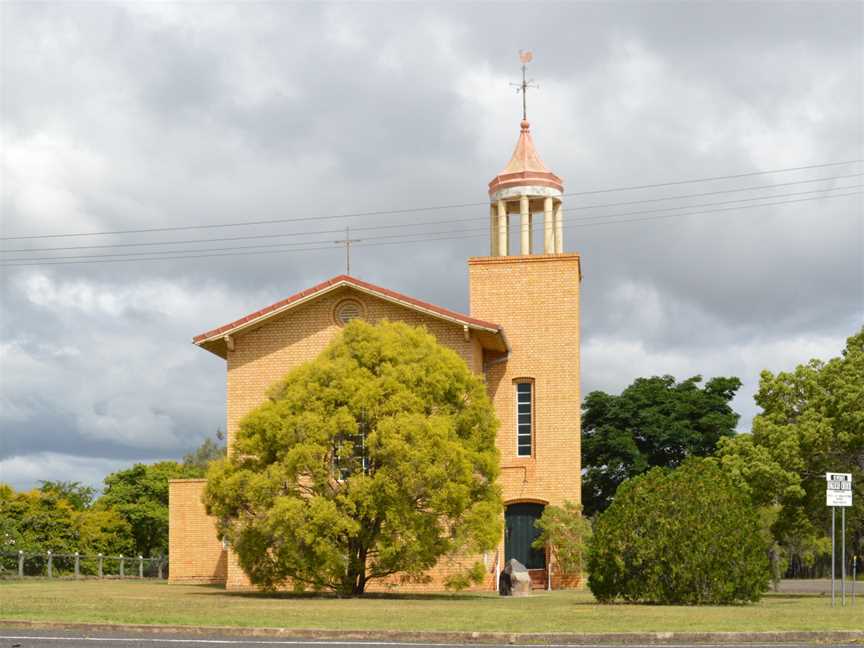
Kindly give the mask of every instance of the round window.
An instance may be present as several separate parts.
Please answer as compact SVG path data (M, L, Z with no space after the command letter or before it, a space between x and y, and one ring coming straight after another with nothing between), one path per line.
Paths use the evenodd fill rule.
M347 299L338 303L335 309L335 320L342 327L352 320L363 316L363 308L361 303L352 299Z

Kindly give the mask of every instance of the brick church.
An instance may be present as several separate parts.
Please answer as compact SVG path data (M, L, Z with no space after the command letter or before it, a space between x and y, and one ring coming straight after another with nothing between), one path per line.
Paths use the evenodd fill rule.
M580 349L579 308L581 273L580 255L563 250L563 180L546 168L535 149L528 121L523 119L517 146L508 164L489 184L490 212L490 255L468 259L470 314L462 314L343 274L193 338L197 346L226 360L227 378L227 440L229 453L241 418L265 400L268 388L292 369L315 358L350 319L359 317L372 322L388 319L424 326L439 342L460 354L472 370L483 376L500 422L497 441L500 454L505 523L498 549L482 556L488 575L481 588L493 590L505 561L515 557L529 568L536 587L561 587L579 579L558 572L546 553L530 547L536 533L534 523L546 505L580 500ZM171 581L223 583L228 589L245 589L251 585L230 550L217 538L214 521L207 516L201 500L206 480L175 480L170 483L170 577ZM447 570L444 560L430 574L432 581L423 588L441 589ZM543 245L534 240L534 218L542 218ZM519 228L511 235L513 221Z

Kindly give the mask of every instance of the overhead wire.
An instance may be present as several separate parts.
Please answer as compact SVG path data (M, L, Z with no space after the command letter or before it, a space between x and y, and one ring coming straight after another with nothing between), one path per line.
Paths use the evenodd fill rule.
M46 234L16 235L0 237L0 241L23 240L148 233L265 225L281 223L319 221L373 216L405 214L450 209L481 206L487 202L471 202L444 205L416 207L390 210L379 210L360 212L236 222L173 226L91 232L81 232ZM861 163L863 159L844 161L750 172L649 184L565 193L565 196L593 195L598 194L674 186L703 182L736 179L755 176L832 167Z
M0 249L0 253L35 253L74 250L119 248L128 247L149 247L167 245L207 243L309 236L323 234L341 234L345 229L327 229L329 230L300 231L283 233L273 232L265 234L224 237L210 237L202 239L187 239L163 241L127 242L45 248L32 248ZM777 187L853 178L864 176L864 173L851 174L773 184L663 197L596 205L583 205L568 209L570 213L585 210L644 203L652 203L748 191L760 191ZM829 187L802 192L756 196L728 201L693 205L667 206L651 210L644 210L597 216L574 217L575 221L583 221L666 211L757 200L761 200L847 189L852 187ZM370 231L387 229L421 227L437 225L472 222L488 217L473 217L412 223L380 224L354 227L353 231Z
M130 255L139 253L128 253L113 255L102 255L110 258L87 255L69 258L82 260L56 260L64 257L53 257L30 259L19 259L9 262L0 263L1 267L15 267L39 265L64 265L88 263L105 263L127 261L150 261L159 260L163 261L257 254L265 254L321 250L339 250L332 245L320 247L296 247L285 249L288 244L272 244L283 248L277 250L235 251L242 248L226 248L227 251L211 250L217 253L195 254L179 254L180 251L173 251L178 256L157 256L130 258ZM592 227L658 220L771 206L858 195L864 193L860 190L846 193L817 196L780 201L705 210L697 212L657 215L625 220L607 220L602 222L584 223L579 227ZM450 236L451 232L427 233L430 235L449 234L442 238L431 238L427 237L404 241L400 240L368 243L360 242L356 243L351 247L368 247L393 244L408 244L440 240L468 239L481 236L481 232L488 233L488 228L479 228L475 230L464 230L465 233L475 231L479 233L468 236ZM411 235L393 235L392 238ZM170 254L172 251L165 251L161 254ZM197 250L194 252L207 252L207 250ZM245 246L257 248L265 246ZM304 242L307 246L313 242Z

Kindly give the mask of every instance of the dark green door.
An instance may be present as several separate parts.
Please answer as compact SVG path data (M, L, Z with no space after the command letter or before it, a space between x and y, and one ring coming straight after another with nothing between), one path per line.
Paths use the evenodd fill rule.
M505 512L505 560L516 559L529 569L545 569L545 550L532 548L532 544L539 535L539 531L534 525L535 521L541 516L544 506L540 504L528 503L508 505Z

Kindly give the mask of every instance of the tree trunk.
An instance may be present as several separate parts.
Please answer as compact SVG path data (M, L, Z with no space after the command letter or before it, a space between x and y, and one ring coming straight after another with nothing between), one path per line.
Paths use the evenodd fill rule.
M367 549L365 546L360 548L357 560L357 571L353 594L356 595L361 595L365 592L365 588L367 580L366 573L366 563Z

